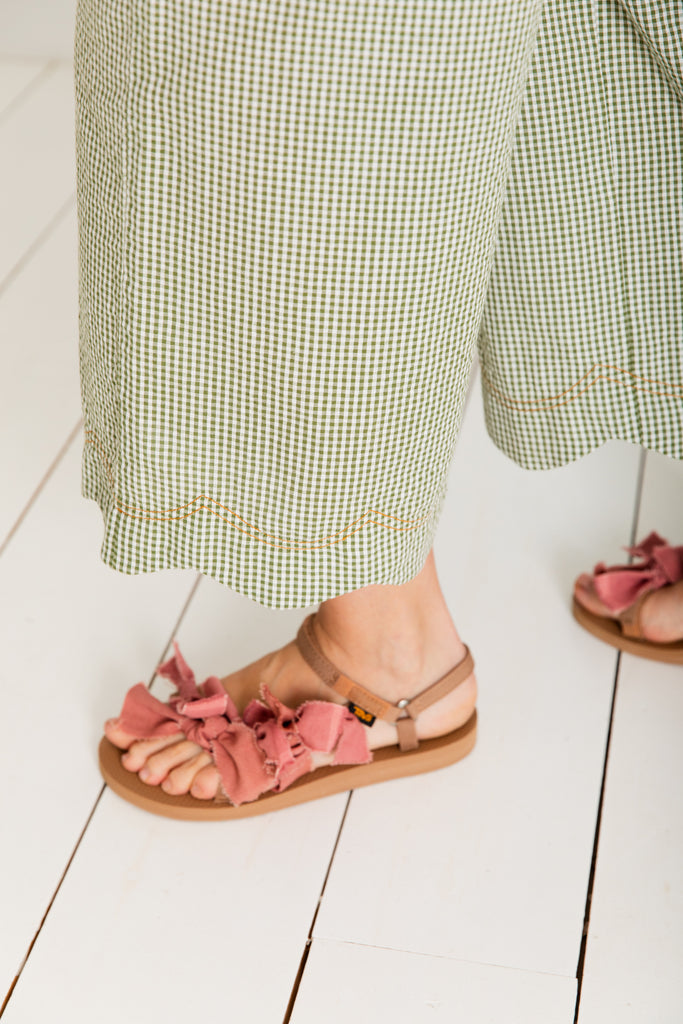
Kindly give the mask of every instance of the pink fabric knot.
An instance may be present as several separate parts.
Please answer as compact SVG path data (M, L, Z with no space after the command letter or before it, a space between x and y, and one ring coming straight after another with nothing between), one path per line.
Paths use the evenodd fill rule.
M367 763L373 759L368 747L364 727L345 705L322 701L306 701L295 710L280 702L264 684L261 690L261 700L252 700L244 711L244 722L252 726L259 748L264 752L267 767L274 777L273 791L280 792L301 776L312 769L312 752L334 753L333 765Z
M262 700L252 700L244 711L244 719L253 729L257 744L264 754L267 770L272 774L274 791L280 791L288 786L297 778L311 770L312 765L311 750L302 741L298 733L297 712L281 703L264 684L261 689Z
M216 676L209 676L201 686L197 686L194 674L185 661L177 644L174 640L175 655L158 667L157 673L176 685L179 692L168 701L170 708L179 715L182 722L181 730L188 739L210 751L212 741L225 732L228 724L240 721L236 706Z
M603 604L617 615L630 606L644 594L675 583L683 579L683 546L673 547L654 531L636 545L624 549L634 558L640 559L640 564L607 566L603 562L596 565L594 571L594 589Z

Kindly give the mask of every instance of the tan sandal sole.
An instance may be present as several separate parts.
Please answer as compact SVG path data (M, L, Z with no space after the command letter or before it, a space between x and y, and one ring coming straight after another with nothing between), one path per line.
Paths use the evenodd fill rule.
M431 771L453 764L470 753L476 743L477 715L476 709L464 726L441 737L422 741L417 749L401 752L397 746L379 748L373 752L373 760L370 764L321 767L301 778L279 794L265 794L256 800L239 806L196 799L190 795L169 795L158 786L148 786L140 780L137 774L126 770L121 763L122 751L103 736L99 748L99 764L103 777L112 790L125 800L151 813L182 820L217 821L255 816L364 786Z
M572 611L575 618L583 628L602 641L625 652L656 661L675 664L683 664L683 641L666 644L660 644L650 641L633 639L623 635L618 621L595 615L583 607L574 597L572 603Z

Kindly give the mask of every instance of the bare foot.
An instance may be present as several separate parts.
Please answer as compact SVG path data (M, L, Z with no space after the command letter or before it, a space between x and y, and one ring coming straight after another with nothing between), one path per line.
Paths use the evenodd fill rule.
M678 583L665 587L648 595L642 604L640 621L644 638L657 643L670 643L683 639L683 580ZM593 577L588 574L582 574L576 581L574 587L574 595L577 601L591 613L609 618L616 618L613 614L602 602L595 592L593 585Z
M371 586L322 603L313 623L320 648L344 673L392 703L411 697L439 679L464 658L465 650L453 624L438 583L432 553L417 578L401 586ZM212 799L218 791L219 777L210 755L180 733L167 737L140 741L120 729L116 718L105 723L105 733L110 742L124 751L122 765L150 785L159 785L169 794L189 793L199 799ZM322 682L301 655L294 641L221 680L240 710L257 694L262 681L279 700L293 708L308 699L346 702ZM443 735L461 726L471 717L477 699L475 674L417 717L417 732L419 740ZM370 750L397 743L396 727L378 718L367 733ZM315 767L331 763L333 755L315 754Z

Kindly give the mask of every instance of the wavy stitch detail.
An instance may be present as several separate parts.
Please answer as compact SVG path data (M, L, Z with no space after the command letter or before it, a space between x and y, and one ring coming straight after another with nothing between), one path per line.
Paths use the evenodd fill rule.
M212 497L202 494L198 495L189 502L177 507L161 510L146 510L127 505L116 498L114 476L106 453L92 431L85 430L85 443L93 446L100 456L113 491L116 509L122 515L143 521L159 522L182 521L202 511L210 513L252 539L281 550L317 550L342 542L370 524L399 532L408 532L416 529L431 518L433 512L416 519L405 519L373 509L368 509L359 517L341 529L326 537L311 541L292 541L270 534L246 520L238 514ZM232 519L213 508L202 504L192 507L198 501L210 502L227 512ZM392 525L387 519L405 525ZM233 519L239 520L247 529L240 526ZM185 512L180 515L168 515L174 512ZM367 517L380 516L379 520Z
M557 409L569 404L588 392L602 380L617 383L629 389L663 397L683 398L683 384L679 384L642 377L630 371L608 364L597 363L592 366L578 381L558 394L544 399L515 399L505 394L495 386L481 367L482 379L486 387L501 405L524 412L533 412ZM617 372L633 379L633 384L620 377L613 377L600 372L601 370ZM640 386L636 381L645 384L650 384L673 389L673 391L660 391ZM597 374L593 380L589 380L593 374ZM567 398L564 402L558 400ZM586 382L586 387L581 387Z

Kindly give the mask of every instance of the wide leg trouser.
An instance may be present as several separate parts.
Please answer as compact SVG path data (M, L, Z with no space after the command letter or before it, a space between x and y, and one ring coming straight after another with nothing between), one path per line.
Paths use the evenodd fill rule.
M587 87L558 26L562 5L521 0L165 0L79 0L76 52L81 368L85 420L84 493L99 503L106 523L102 557L121 572L141 572L176 566L195 567L265 605L296 608L372 583L401 583L418 573L431 546L457 434L475 345L480 342L491 433L513 458L534 466L568 461L619 432L590 429L580 445L555 445L553 424L528 414L528 400L558 393L564 384L539 319L536 362L549 369L539 391L537 365L518 370L525 332L506 305L506 275L517 260L515 233L522 218L527 262L536 265L534 223L553 224L560 240L537 239L557 255L563 244L556 195L528 222L549 150L564 152L567 140L540 133L527 97L541 95L549 119L571 85L580 98ZM575 0L566 19L582 40L586 21L594 32L596 3ZM566 369L572 383L585 365L578 356ZM580 218L581 191L570 196L571 215ZM525 179L529 164L538 171L534 183ZM511 428L508 411L525 413ZM551 68L532 63L540 51Z
M499 447L521 465L535 469L563 465L612 438L622 438L678 459L683 458L683 8L680 0L555 0L545 5L516 136L490 284L479 339L484 400L489 433Z

